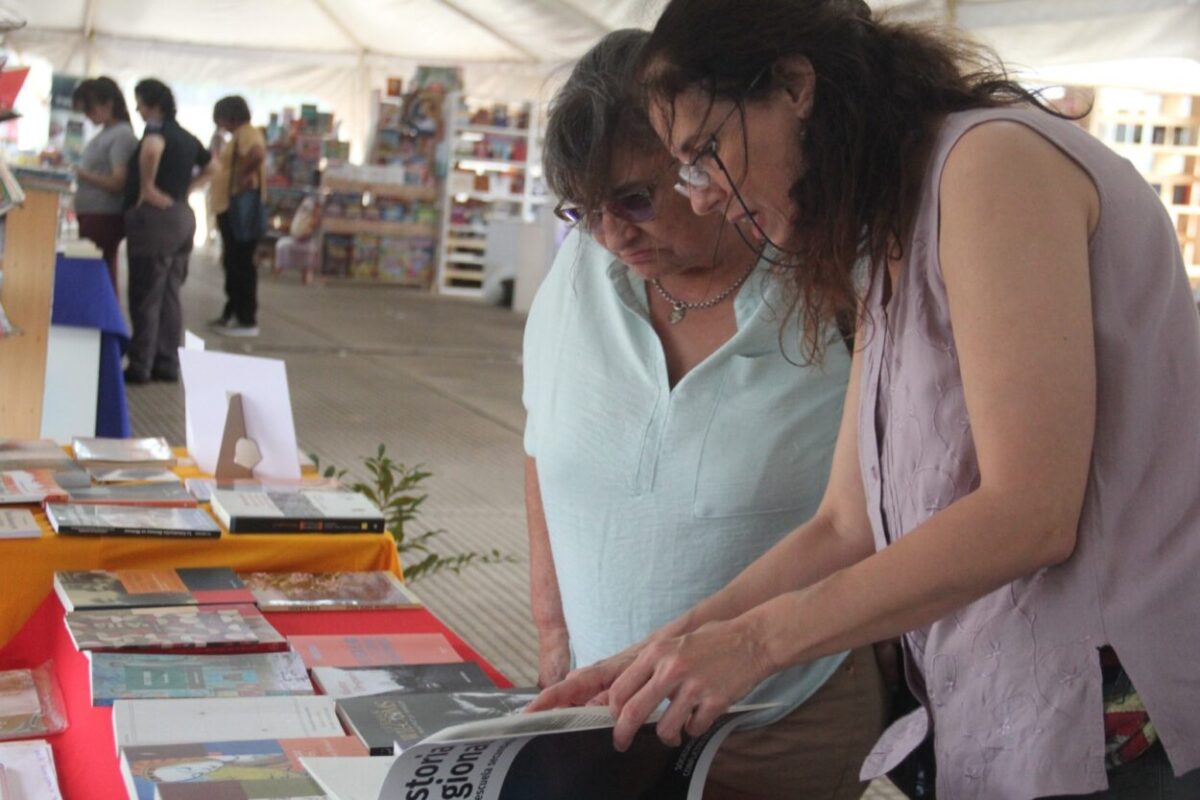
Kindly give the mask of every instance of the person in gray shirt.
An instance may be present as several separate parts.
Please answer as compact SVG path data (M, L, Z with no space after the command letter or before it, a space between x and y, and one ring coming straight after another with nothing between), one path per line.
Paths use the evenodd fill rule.
M137 147L137 140L130 123L130 117L124 97L116 83L106 76L80 82L73 95L75 109L83 112L91 122L102 129L86 145L77 171L78 187L74 203L81 236L94 242L101 250L108 267L113 287L116 293L118 280L117 253L120 241L124 238L123 195L129 161Z

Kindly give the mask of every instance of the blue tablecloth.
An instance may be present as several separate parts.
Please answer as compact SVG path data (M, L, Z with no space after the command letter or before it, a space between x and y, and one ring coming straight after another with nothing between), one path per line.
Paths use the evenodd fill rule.
M131 432L122 368L122 356L129 342L129 334L104 261L99 258L68 258L61 255L57 256L51 324L98 329L101 333L96 429L96 436L127 438Z

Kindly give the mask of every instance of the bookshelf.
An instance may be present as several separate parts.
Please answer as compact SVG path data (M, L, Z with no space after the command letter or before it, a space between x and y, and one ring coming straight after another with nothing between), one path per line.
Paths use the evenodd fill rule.
M0 300L13 325L22 330L20 335L0 339L0 374L9 377L0 396L0 438L40 438L47 353L55 269L56 242L59 220L59 193L27 187L24 205L14 208L4 217L3 277Z
M327 172L323 177L321 187L323 200L320 227L321 249L321 274L325 277L376 281L395 285L428 288L434 273L434 254L438 233L438 189L436 185L405 183L412 175L401 166L344 167Z
M495 219L518 219L531 221L538 206L547 201L540 165L539 121L535 104L527 103L516 106L500 103L485 106L465 100L459 93L451 93L447 98L444 114L447 121L447 163L443 194L436 283L436 290L443 294L478 298L482 292L489 222Z
M1193 286L1200 286L1200 95L1170 94L1101 88L1095 91L1093 111L1086 121L1088 129L1116 152L1130 161L1158 193L1176 229L1183 255Z

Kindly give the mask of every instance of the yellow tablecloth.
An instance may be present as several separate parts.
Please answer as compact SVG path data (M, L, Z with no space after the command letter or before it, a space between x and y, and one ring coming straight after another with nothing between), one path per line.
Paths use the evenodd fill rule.
M0 647L9 640L52 589L54 571L105 569L206 566L228 567L240 572L257 571L348 571L387 570L401 576L401 566L393 539L387 534L230 534L224 530L220 539L97 536L85 535L59 536L54 534L41 510L33 511L44 529L39 539L0 540ZM176 471L186 478L200 474L193 468L182 466Z

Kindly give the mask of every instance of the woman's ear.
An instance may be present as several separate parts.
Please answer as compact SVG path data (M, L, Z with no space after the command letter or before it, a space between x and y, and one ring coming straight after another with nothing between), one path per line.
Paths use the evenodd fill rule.
M815 72L809 59L800 55L789 55L778 59L771 65L771 75L776 84L783 89L797 116L805 120L810 114L815 90Z

